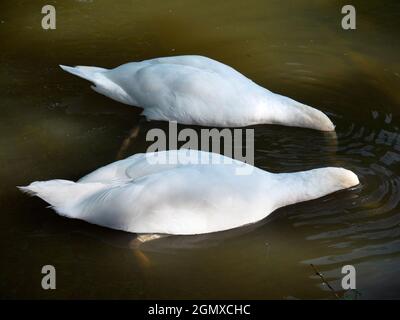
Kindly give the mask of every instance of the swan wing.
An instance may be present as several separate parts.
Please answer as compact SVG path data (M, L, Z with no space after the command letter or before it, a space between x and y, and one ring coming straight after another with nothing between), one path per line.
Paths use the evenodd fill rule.
M264 173L257 169L250 175L236 175L234 171L238 164L233 163L228 165L187 165L147 175L128 182L119 184L98 192L87 198L73 208L75 216L86 221L111 228L140 233L195 234L225 230L233 228L260 220L268 214L273 206L269 205L264 194L265 188Z
M161 172L183 166L208 163L219 164L226 163L224 164L235 163L238 167L246 165L243 162L229 158L219 154L187 149L182 149L178 150L173 150L135 154L125 159L117 161L97 169L81 178L78 183L90 183L95 182L106 183L112 183L128 181L155 173Z
M217 73L222 76L233 76L246 79L249 81L252 81L246 77L242 74L233 68L227 65L213 59L204 56L196 55L181 55L183 56L162 57L149 60L146 60L145 63L153 65L156 64L171 64L175 65L188 66L206 71L213 72Z
M143 114L150 120L176 121L183 124L191 124L219 126L239 125L248 123L247 117L255 117L251 106L257 106L260 95L248 94L256 90L253 83L233 77L224 76L219 73L186 65L180 65L164 63L160 64L152 64L139 68L135 67L135 71L129 76L113 75L114 69L106 74L110 78L128 93L137 104L144 109Z

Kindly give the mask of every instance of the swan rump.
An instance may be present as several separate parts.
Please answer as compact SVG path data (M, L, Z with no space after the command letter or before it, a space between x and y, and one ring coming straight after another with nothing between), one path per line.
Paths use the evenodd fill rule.
M59 65L65 71L92 82L95 91L119 102L143 108L143 114L149 120L176 121L182 124L221 127L240 127L258 124L276 124L308 128L325 131L333 131L335 127L330 119L323 112L289 98L274 93L258 85L231 67L207 57L187 55L183 56L167 57L128 63L112 69L82 66L72 67Z
M114 229L138 233L181 234L199 234L220 231L234 228L259 221L278 208L303 201L315 199L336 191L352 187L359 183L357 176L349 170L329 167L293 173L274 174L237 161L226 164L222 160L221 164L148 164L146 158L147 154L138 154L98 169L76 182L65 180L36 181L20 190L39 197L48 202L55 211L61 215L82 220ZM237 168L243 165L252 167L246 176L235 174ZM191 150L195 156L203 152ZM179 153L183 152L174 150L164 153ZM214 157L225 157L213 153Z

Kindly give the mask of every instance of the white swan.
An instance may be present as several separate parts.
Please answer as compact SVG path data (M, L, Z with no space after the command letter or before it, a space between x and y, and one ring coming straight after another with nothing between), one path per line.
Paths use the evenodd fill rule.
M83 66L71 67L59 65L64 70L94 83L93 89L99 93L123 103L143 108L143 114L149 120L176 121L180 124L224 127L239 127L257 124L279 124L289 126L305 127L325 131L334 131L334 125L326 115L318 110L284 96L276 94L258 85L234 69L222 63L206 57L204 56L183 56L167 57L129 63L110 69Z
M64 180L53 180L33 183L19 189L37 196L49 203L57 213L64 216L84 220L91 223L115 229L137 233L184 234L200 234L225 230L256 222L264 218L278 208L303 201L315 199L336 191L354 186L359 183L357 176L347 169L329 167L300 172L275 174L267 172L244 163L216 154L191 150L175 150L135 155L100 168L75 182ZM163 159L159 156L177 157L177 164L154 164L154 159ZM211 164L198 164L200 156L213 160ZM245 174L237 175L238 168L252 169ZM190 163L179 164L187 160L189 155Z

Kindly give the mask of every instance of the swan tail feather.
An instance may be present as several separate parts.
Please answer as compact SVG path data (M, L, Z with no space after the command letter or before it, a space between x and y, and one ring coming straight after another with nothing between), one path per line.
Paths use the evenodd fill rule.
M75 204L104 187L104 185L100 183L76 183L72 181L59 179L44 181L37 181L33 182L27 186L18 186L17 188L23 192L32 196L36 196L49 203L50 207L57 211L59 214L71 217L75 217L72 213L71 209Z
M117 83L113 81L110 77L110 73L107 73L108 69L101 68L97 67L83 66L69 67L71 66L59 65L63 70L67 72L89 81L95 84L90 87L95 91L110 98L123 103L133 105L137 105L137 102Z
M84 66L80 66L72 67L63 65L59 65L63 70L67 72L89 81L94 82L98 76L98 74L100 74L108 70L103 68L98 67Z

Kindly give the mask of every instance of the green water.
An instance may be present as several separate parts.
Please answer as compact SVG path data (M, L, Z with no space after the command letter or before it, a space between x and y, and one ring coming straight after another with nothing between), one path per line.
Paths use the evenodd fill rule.
M1 106L0 129L0 196L1 212L0 235L0 298L248 298L335 298L332 293L315 274L309 264L314 264L341 296L341 267L347 264L355 265L357 273L357 288L362 298L400 298L398 272L400 265L400 137L399 132L400 116L400 3L396 1L351 1L357 10L357 30L344 31L341 27L341 8L347 1L176 1L3 1L0 5L0 96ZM74 180L99 167L115 160L126 137L139 121L140 110L114 102L92 91L88 83L58 69L58 64L114 67L125 62L179 54L199 54L208 56L230 65L265 87L323 110L336 124L337 138L313 130L263 125L255 127L255 166L274 172L289 172L330 165L341 165L359 174L362 186L313 201L281 209L253 226L209 235L165 238L144 244L140 252L132 249L133 234L114 231L57 216L43 201L19 193L15 186L27 184L32 181L59 178ZM142 125L140 134L124 152L125 156L146 150L145 133L153 127L167 128L165 123L150 122ZM52 3L57 9L57 30L46 31L41 28L41 6ZM47 264L55 265L57 272L57 289L46 291L41 288L41 267Z

